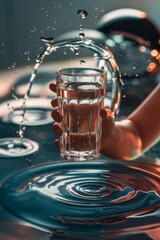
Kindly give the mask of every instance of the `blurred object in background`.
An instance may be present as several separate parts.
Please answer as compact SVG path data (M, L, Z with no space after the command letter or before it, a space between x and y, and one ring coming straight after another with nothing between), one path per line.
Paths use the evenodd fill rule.
M158 30L154 24L151 21L146 13L142 11L134 9L130 9L129 8L125 9L120 9L112 11L103 16L99 22L98 27L99 31L103 32L108 35L118 34L122 35L127 38L152 49L160 49L160 34Z
M113 53L121 71L124 82L123 99L122 104L129 105L129 111L131 112L139 103L143 101L146 97L159 82L158 78L158 74L160 71L160 32L156 27L151 21L146 13L138 10L132 9L119 9L106 14L102 18L99 22L97 29L102 32L106 34L106 44L110 49Z
M37 72L37 77L36 75L35 81L31 90L31 94L30 95L31 97L35 97L44 98L53 97L53 92L51 96L51 93L48 87L50 83L55 81L55 71L44 71L41 70ZM27 91L28 87L29 80L31 76L31 73L29 72L24 74L23 74L17 78L17 79L14 85L13 93L19 98L23 97Z

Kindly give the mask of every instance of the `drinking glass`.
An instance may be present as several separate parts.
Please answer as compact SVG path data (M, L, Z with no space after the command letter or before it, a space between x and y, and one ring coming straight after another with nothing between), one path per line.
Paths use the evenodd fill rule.
M104 99L106 91L107 72L99 69L89 68L65 68L57 71L56 80L57 88L58 106L60 114L62 114L63 118L61 125L63 132L61 139L60 153L62 157L67 159L74 160L89 160L94 159L99 157L100 153L100 145L102 126L102 120L100 116L100 109L104 107Z

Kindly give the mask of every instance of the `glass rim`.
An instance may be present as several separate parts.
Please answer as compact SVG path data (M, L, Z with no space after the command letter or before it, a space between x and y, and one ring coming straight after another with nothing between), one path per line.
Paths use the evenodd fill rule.
M56 71L56 74L60 75L69 76L84 76L91 77L98 76L107 75L107 71L101 69L93 68L84 68L77 67L73 68L63 68ZM87 72L88 70L88 74Z

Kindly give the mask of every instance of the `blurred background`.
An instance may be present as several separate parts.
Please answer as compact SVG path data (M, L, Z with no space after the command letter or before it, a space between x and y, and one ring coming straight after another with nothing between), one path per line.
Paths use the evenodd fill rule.
M73 30L79 30L79 26L83 25L84 28L97 29L97 25L102 16L110 11L122 8L135 8L147 12L150 18L159 29L160 27L160 13L159 15L160 4L160 0L136 0L132 1L124 0L111 0L113 1L100 0L29 0L25 1L19 0L0 0L0 25L1 29L0 36L0 70L9 70L14 68L16 70L20 66L24 66L26 67L34 63L35 56L41 51L44 45L40 40L40 37L55 37L65 32ZM82 8L88 12L88 17L82 20L78 15L77 11ZM45 61L53 61L53 56L51 56Z

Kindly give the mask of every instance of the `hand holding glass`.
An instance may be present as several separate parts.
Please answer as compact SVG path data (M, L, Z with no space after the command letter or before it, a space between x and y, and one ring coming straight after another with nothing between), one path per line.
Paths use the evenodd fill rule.
M107 74L104 70L89 68L68 68L57 71L56 82L59 112L63 117L61 124L61 127L63 131L61 138L61 142L60 151L63 158L74 160L88 160L98 158L100 154L100 148L102 125L102 120L100 116L100 111L104 106L104 98L106 94L106 86Z

